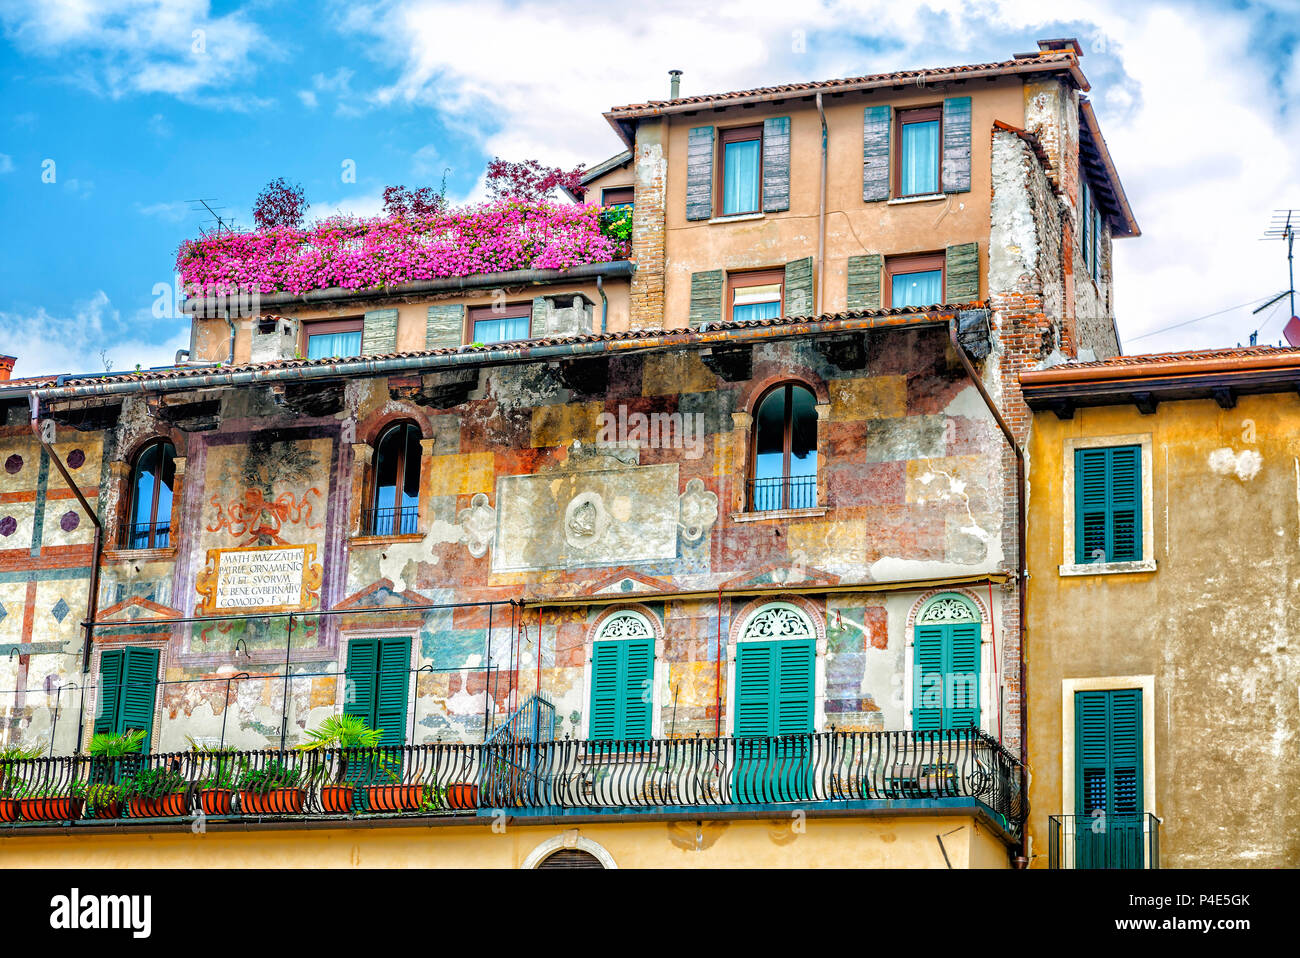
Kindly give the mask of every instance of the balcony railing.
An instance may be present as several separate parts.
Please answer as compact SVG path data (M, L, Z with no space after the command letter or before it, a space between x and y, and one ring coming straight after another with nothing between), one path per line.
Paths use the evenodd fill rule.
M817 476L799 476L750 479L750 506L752 512L812 508L817 505Z
M161 520L153 523L148 522L123 525L120 535L120 548L127 550L140 550L152 548L167 548L170 544L170 520Z
M1159 833L1160 819L1151 813L1106 816L1101 814L1087 816L1061 815L1049 816L1049 867L1055 869L1159 869Z
M977 800L1008 833L1018 835L1024 816L1018 762L997 742L978 730L937 732L836 732L763 738L691 738L636 741L509 741L499 744L429 744L416 746L308 751L197 751L107 759L73 756L0 762L0 823L22 828L24 823L82 824L105 819L182 819L202 813L208 818L312 817L345 814L470 814L483 809L655 810L886 802L908 800Z
M404 508L394 507L390 508L368 509L362 511L362 524L363 534L377 536L411 535L418 533L418 507L409 506Z

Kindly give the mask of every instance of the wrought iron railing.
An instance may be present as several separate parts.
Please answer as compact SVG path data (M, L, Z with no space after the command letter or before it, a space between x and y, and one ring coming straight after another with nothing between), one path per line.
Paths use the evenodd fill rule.
M120 548L127 550L140 550L152 548L167 548L170 544L170 520L161 520L156 522L148 522L122 525L119 540Z
M418 533L419 507L408 506L403 508L396 507L390 508L366 509L362 510L362 526L363 534L377 536L409 535Z
M1049 838L1049 869L1159 869L1159 827L1162 821L1152 813L1106 815L1099 812L1089 816L1067 815L1050 816L1048 820Z
M835 732L762 738L690 738L635 741L533 741L514 737L492 744L440 744L362 749L235 751L197 751L106 759L78 756L0 761L0 822L11 824L145 818L304 816L340 814L451 814L482 809L655 809L883 802L916 799L978 799L1007 832L1018 835L1024 815L1018 762L984 732L970 729L938 732Z
M773 511L778 510L812 508L817 505L817 476L800 476L751 479L749 493L750 511Z

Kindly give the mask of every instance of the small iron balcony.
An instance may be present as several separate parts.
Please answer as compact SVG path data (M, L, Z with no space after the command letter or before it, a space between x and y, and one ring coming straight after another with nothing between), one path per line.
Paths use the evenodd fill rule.
M1106 815L1099 813L1090 816L1058 815L1049 817L1049 869L1159 869L1159 833L1160 819L1152 813Z

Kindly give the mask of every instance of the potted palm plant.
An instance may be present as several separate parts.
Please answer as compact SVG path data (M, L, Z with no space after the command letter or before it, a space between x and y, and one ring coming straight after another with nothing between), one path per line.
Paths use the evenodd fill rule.
M330 749L339 749L337 768L332 782L320 785L318 792L322 810L327 813L346 813L358 807L358 780L363 777L363 769L357 768L356 757L347 750L378 747L383 731L371 729L362 718L349 714L329 716L317 727L305 733L310 741L298 746L298 750L314 752ZM329 762L323 761L312 766L311 778L318 780L329 775Z
M117 783L121 775L124 756L138 756L146 734L142 729L118 734L95 733L86 748L91 758L90 783L75 783L77 793L85 798L85 817L105 819L120 817L124 797L122 787Z
M20 778L18 768L14 763L39 757L43 751L43 746L27 746L13 745L0 750L0 822L11 823L20 820L20 803L27 790L26 783Z
M302 786L303 774L298 768L277 759L268 759L259 767L253 768L248 758L241 758L237 780L239 811L243 814L300 814L303 808L304 792Z

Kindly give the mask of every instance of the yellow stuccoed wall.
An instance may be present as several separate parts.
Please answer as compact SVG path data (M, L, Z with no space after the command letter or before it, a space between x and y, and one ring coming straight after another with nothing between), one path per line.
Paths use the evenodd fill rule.
M991 829L969 816L921 816L861 819L806 819L802 834L792 829L790 819L597 823L572 826L507 824L503 833L494 833L489 825L237 831L212 830L199 836L188 831L82 835L48 834L0 838L0 869L34 867L59 868L213 867L218 868L314 867L340 868L455 867L519 868L539 845L557 838L571 845L576 837L599 844L620 868L873 867L946 868L939 835L953 868L1007 868L1010 862L1004 845Z

